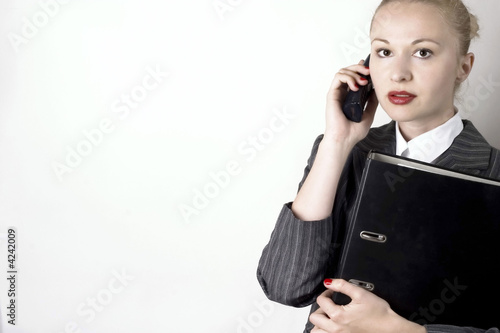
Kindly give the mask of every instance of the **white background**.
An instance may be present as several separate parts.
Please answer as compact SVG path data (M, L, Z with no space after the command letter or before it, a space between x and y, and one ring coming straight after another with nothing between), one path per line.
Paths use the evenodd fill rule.
M268 303L255 277L257 264L283 203L293 199L313 142L323 129L325 95L336 71L365 57L370 50L366 39L368 24L379 1L365 0L348 1L222 0L228 10L218 13L213 1L107 0L74 1L49 7L50 17L41 7L51 1L0 0L0 22L0 267L7 276L6 228L16 226L18 237L17 326L6 325L7 280L0 278L1 317L4 332L214 332L301 332L309 311ZM471 46L478 59L458 107L494 146L500 147L498 97L499 68L497 60L500 0L467 1L480 19L482 38ZM161 79L127 115L115 112L122 96L137 93L149 69L169 74ZM58 176L53 163L66 164L70 149L86 152L70 171ZM97 143L90 146L84 132L95 133L103 120L113 129L93 139ZM293 115L274 132L270 130L277 112ZM225 178L219 173L229 164L236 163L236 172ZM250 154L251 138L260 135L265 140ZM380 109L374 126L389 121ZM189 206L197 212L183 217L179 208ZM210 197L202 201L197 191L208 191ZM125 282L116 281L115 274L126 274ZM221 185L214 186L213 174L218 174ZM26 26L36 23L34 31Z

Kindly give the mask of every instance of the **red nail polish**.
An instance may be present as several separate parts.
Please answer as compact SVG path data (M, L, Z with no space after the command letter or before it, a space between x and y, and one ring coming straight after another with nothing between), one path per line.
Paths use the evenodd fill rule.
M328 278L329 279L325 279L324 282L325 285L328 286L332 284L333 280Z
M371 67L365 66L366 69L369 69Z
M359 86L356 82L355 87L358 88L359 88Z

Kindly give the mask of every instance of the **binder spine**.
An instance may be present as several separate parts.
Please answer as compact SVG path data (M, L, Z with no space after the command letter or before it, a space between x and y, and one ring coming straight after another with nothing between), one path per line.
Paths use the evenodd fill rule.
M338 278L343 278L343 273L345 265L346 256L347 256L350 243L353 238L354 231L356 218L358 214L360 202L363 195L365 184L367 177L368 171L370 167L372 159L370 157L371 153L369 153L366 163L364 167L362 177L359 186L360 190L357 194L354 207L353 208L353 212L349 221L348 220L348 224L343 246L342 245L342 249L341 260L340 258L338 269L336 274Z

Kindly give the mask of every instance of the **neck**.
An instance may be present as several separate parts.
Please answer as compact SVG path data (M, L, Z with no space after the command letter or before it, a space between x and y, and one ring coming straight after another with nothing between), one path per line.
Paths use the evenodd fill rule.
M427 120L417 120L405 122L399 122L399 129L403 137L407 142L445 123L453 117L458 111L454 108L449 112L445 113L442 117L437 118L430 121L426 119Z

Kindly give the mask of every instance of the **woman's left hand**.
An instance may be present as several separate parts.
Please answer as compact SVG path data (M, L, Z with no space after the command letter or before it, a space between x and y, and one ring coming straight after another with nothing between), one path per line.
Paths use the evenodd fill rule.
M409 321L399 316L392 310L387 302L374 294L370 292L341 279L326 279L324 283L327 289L316 300L320 308L310 315L310 320L315 326L311 333L331 333L340 332L344 333L349 332L353 333L374 332L405 332L426 333L425 327ZM340 292L350 297L353 300L348 304L343 306L335 304L332 299L333 292Z

